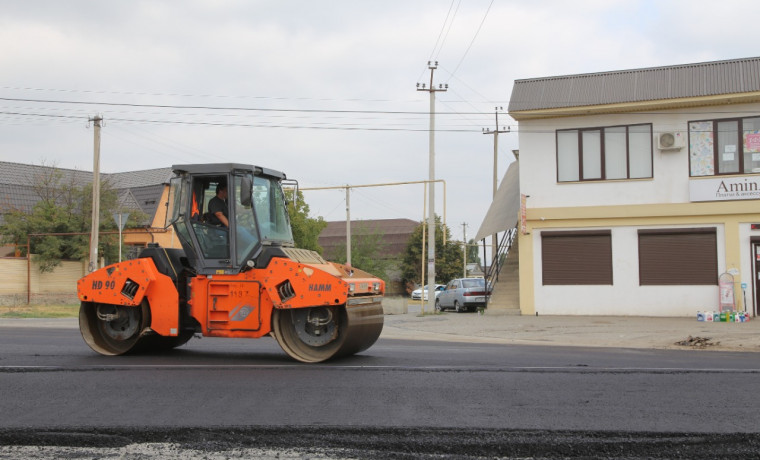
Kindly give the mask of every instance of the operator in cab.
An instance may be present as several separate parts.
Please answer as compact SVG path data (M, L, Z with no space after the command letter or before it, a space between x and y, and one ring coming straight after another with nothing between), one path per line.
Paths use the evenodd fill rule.
M209 200L208 207L208 223L215 225L220 225L229 228L227 196L228 198L227 185L224 183L219 183L216 188L216 196Z

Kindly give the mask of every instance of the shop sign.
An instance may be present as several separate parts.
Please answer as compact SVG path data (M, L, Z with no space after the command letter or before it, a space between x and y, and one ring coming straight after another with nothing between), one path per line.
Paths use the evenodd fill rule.
M689 184L690 192L690 201L694 202L709 201L744 200L760 199L760 177L733 177L702 179L692 179Z

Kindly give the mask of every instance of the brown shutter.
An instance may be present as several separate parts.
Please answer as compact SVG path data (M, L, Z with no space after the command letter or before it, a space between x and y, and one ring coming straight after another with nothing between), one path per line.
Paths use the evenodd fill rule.
M549 232L542 232L542 285L613 285L611 238L611 233L608 229L604 231Z
M695 228L686 229L639 230L639 271L640 285L716 285L718 281L716 228Z

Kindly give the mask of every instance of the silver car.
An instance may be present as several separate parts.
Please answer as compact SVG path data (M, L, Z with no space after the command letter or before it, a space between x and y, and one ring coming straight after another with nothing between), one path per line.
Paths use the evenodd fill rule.
M453 308L456 312L469 311L474 311L479 307L485 307L487 298L489 294L486 288L486 284L484 278L458 278L450 281L445 288L436 298L435 306L437 311L443 311L448 308Z

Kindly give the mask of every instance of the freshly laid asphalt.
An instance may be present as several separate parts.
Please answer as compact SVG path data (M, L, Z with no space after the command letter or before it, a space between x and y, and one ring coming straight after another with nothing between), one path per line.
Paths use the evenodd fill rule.
M694 317L586 316L521 316L501 315L487 311L483 314L446 312L441 314L425 315L420 314L420 305L388 299L385 322L381 338L505 344L627 348L652 349L703 349L708 350L760 352L760 318L753 317L747 322L703 322ZM78 328L78 318L50 319L0 319L0 327L49 327Z

